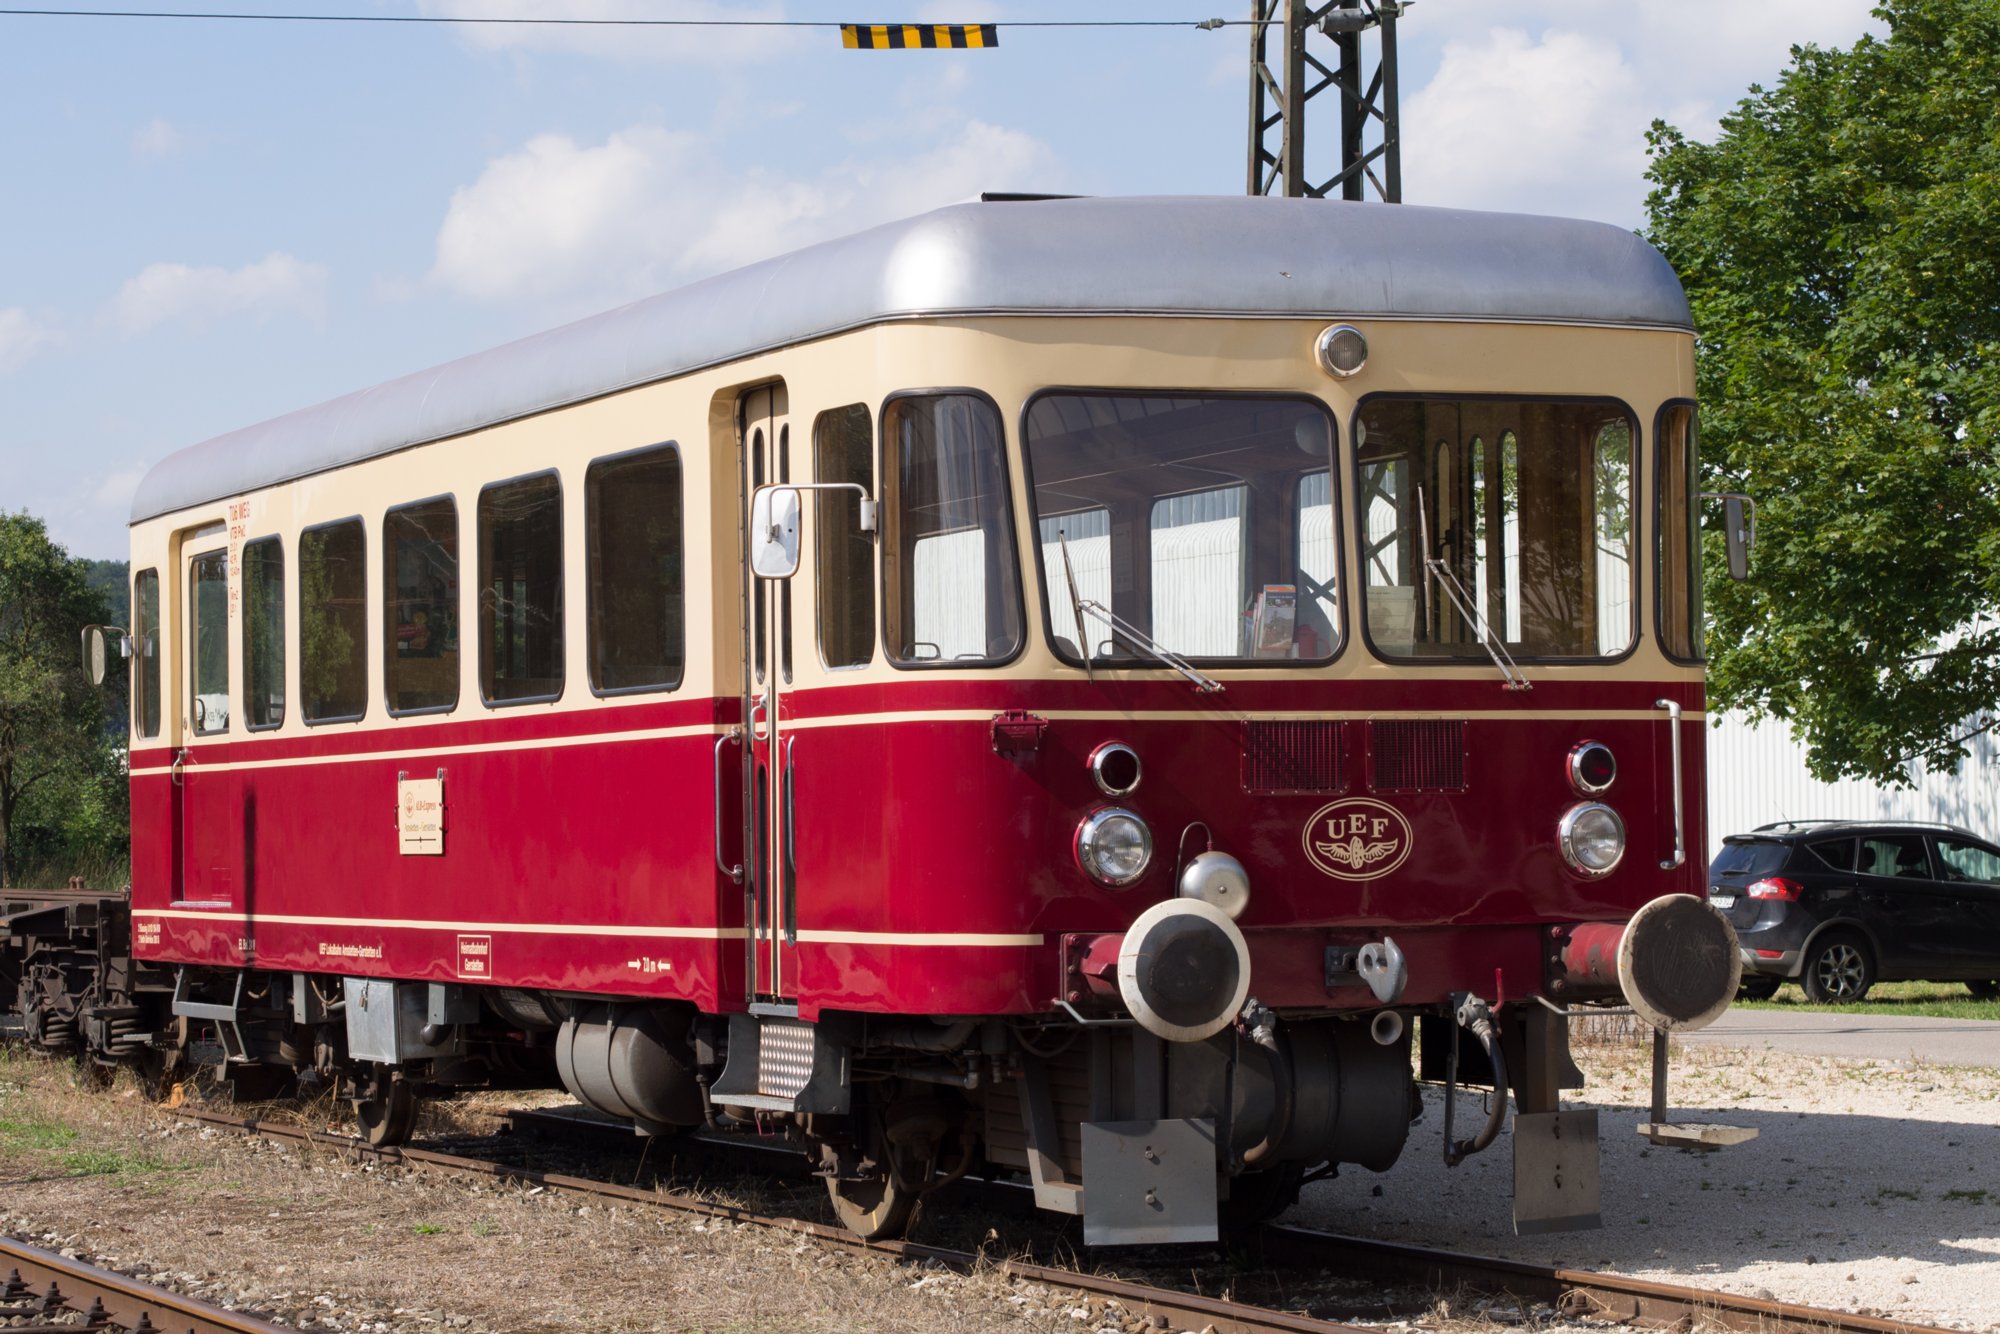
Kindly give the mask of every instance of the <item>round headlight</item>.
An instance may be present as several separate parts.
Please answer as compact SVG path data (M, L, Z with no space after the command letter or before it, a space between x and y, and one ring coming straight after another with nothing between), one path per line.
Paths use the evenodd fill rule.
M1350 325L1334 325L1327 328L1318 336L1315 347L1318 359L1324 370L1336 378L1348 378L1360 372L1366 364L1368 353L1367 341L1359 330Z
M1617 770L1615 757L1606 745L1594 741L1585 741L1572 748L1568 758L1568 773L1573 786L1582 795L1596 795L1607 790L1615 779Z
M1093 813L1078 826L1075 842L1075 853L1079 866L1092 878L1109 887L1121 888L1136 882L1147 871L1152 853L1152 839L1149 828L1137 814L1121 808L1106 808Z
M1585 803L1571 808L1564 816L1559 826L1559 845L1565 861L1574 869L1588 876L1606 875L1617 866L1626 850L1626 835L1622 820L1614 810L1600 803Z

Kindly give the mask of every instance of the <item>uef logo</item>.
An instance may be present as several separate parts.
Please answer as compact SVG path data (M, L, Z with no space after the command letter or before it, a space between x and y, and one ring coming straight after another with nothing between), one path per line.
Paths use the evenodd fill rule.
M1328 875L1345 880L1367 880L1386 875L1404 863L1413 845L1413 835L1407 819L1396 809L1382 802L1352 797L1323 806L1307 821L1302 838L1303 850L1315 866Z

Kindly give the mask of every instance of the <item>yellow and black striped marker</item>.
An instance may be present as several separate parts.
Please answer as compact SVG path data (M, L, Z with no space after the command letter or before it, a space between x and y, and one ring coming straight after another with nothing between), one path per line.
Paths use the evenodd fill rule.
M849 49L981 49L997 47L997 24L841 24L843 45Z

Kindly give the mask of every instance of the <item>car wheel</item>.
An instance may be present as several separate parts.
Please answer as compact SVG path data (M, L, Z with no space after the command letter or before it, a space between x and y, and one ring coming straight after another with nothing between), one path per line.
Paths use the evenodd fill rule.
M1758 1001L1769 1000L1776 994L1783 982L1782 978L1765 975L1745 974L1741 980L1738 993L1739 999Z
M1982 1000L1992 1000L2000 997L2000 981L1992 980L1966 982L1967 988L1972 997Z
M1809 1001L1816 1004L1838 1004L1858 1002L1863 999L1874 981L1874 966L1866 946L1859 938L1849 935L1831 935L1821 939L1808 951L1800 981Z

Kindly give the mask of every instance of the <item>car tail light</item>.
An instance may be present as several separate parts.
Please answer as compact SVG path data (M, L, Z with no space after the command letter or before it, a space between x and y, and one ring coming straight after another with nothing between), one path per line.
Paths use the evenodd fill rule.
M1794 902L1799 900L1803 887L1799 883L1780 877L1771 877L1752 883L1746 891L1748 897L1754 899Z
M1783 956L1783 951L1779 950L1755 949L1752 951L1758 958L1773 959L1781 959Z

